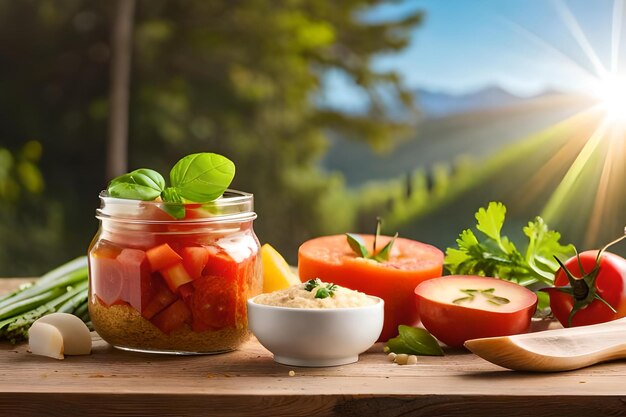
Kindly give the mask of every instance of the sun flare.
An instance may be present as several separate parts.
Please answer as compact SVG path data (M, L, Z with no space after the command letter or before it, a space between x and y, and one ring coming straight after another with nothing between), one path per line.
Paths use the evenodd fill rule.
M616 122L622 124L626 124L626 77L610 77L601 81L595 95L596 95L606 113L608 120L612 122Z

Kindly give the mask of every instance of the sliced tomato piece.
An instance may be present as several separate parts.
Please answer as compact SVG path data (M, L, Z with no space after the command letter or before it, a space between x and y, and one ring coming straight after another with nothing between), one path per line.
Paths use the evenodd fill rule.
M166 243L160 245L150 249L146 251L146 255L152 272L160 271L182 261L182 257L172 249L170 245Z
M120 252L107 245L93 250L90 254L89 262L90 266L90 274L91 290L101 301L106 306L110 306L117 302L122 302L124 282L122 269L116 258Z
M153 274L151 281L153 289L155 290L155 294L147 305L142 311L142 316L147 319L150 319L176 301L178 298L175 294L170 291L157 274Z
M185 322L190 321L191 317L192 317L191 312L184 302L179 299L164 310L159 313L151 319L151 322L164 333L168 334L180 328Z
M131 249L125 248L116 258L123 272L123 289L124 299L134 308L141 313L153 297L155 292L151 283L151 276L145 252L138 249Z
M190 203L192 204L185 204L185 219L195 219L199 218L206 217L206 213L201 209L202 205L203 204L194 203Z
M231 327L236 324L236 309L238 289L236 281L230 280L215 276L205 276L193 281L194 292L191 300L193 320L192 328L196 331L201 331Z
M187 283L182 285L178 288L178 292L184 301L187 302L191 299L195 290L194 289L192 281Z
M160 272L163 278L169 289L173 292L177 292L178 288L183 285L193 280L187 272L182 263L182 261L168 268L161 270Z
M205 246L208 254L208 258L206 266L203 271L202 275L209 276L216 276L232 280L236 280L241 266L227 253L218 247L212 246Z
M203 271L207 264L209 258L209 254L208 250L204 247L197 247L193 246L191 247L184 247L180 252L182 259L183 264L187 272L188 272L192 279L196 279L200 277Z

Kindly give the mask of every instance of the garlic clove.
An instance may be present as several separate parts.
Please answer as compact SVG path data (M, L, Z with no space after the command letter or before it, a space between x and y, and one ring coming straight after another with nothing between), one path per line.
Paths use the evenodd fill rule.
M81 319L71 314L65 313L53 313L42 317L35 322L39 322L49 324L57 328L63 337L64 349L64 355L87 355L91 353L92 341L90 331Z
M50 324L37 321L29 328L29 349L33 354L45 356L57 359L64 359L64 346L63 337L58 328Z

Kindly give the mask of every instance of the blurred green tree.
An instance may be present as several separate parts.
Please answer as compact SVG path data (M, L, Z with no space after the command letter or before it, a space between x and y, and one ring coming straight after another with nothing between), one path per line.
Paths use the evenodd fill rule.
M337 2L294 0L212 0L139 0L135 8L130 93L129 168L148 166L165 171L180 157L191 152L214 151L230 157L238 165L234 187L255 193L258 216L256 227L260 240L272 243L293 262L298 243L317 234L343 231L354 226L355 209L339 175L321 173L317 164L326 147L328 137L334 130L381 148L405 134L409 126L388 116L385 105L389 95L411 109L413 99L395 73L374 70L372 60L377 54L399 52L409 43L409 32L418 25L423 15L414 12L394 21L367 21L363 13L385 2L377 0L348 0ZM56 201L62 203L64 217L55 221L63 229L62 243L46 249L58 257L53 263L34 263L27 253L14 264L0 263L0 275L37 273L85 250L97 224L93 216L98 194L108 180L105 174L111 29L115 3L88 0L58 0L22 1L0 0L0 38L4 47L0 53L0 112L3 116L0 137L14 150L27 138L38 137L45 151L40 165L48 185L40 203L47 206ZM318 106L315 98L323 90L324 76L330 68L342 72L368 93L367 111L356 115ZM0 241L0 251L12 243Z

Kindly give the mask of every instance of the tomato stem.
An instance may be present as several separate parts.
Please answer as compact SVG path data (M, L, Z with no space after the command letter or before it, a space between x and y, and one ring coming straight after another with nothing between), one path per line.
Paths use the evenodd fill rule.
M555 290L565 293L573 297L574 304L568 316L568 327L571 327L573 319L577 312L597 300L603 303L615 314L617 310L597 292L596 281L599 275L602 256L607 249L613 245L625 239L626 239L626 228L624 228L624 234L618 238L610 242L599 250L596 258L594 268L588 273L584 270L580 256L576 251L576 257L580 271L581 277L575 277L557 256L554 257L567 277L569 285L562 287L556 287L541 290L549 291Z

